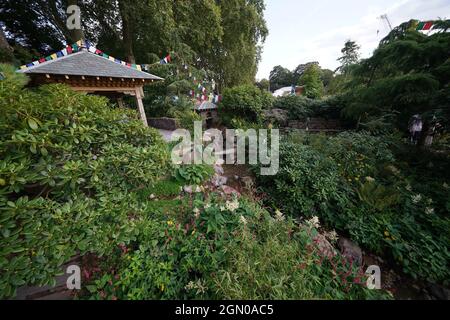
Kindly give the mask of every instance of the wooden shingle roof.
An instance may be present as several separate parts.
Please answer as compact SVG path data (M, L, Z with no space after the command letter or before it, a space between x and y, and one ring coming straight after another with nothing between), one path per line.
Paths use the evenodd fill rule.
M163 80L162 78L143 71L128 67L116 62L97 55L86 50L84 50L53 60L47 61L27 69L17 71L27 74L71 75L78 76L105 77L133 79L158 80Z

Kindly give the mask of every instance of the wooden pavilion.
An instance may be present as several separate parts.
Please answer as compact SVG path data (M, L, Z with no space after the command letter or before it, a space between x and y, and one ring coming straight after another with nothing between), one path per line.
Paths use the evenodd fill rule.
M142 99L144 96L143 89L143 85L164 79L117 62L91 52L83 47L80 51L73 53L44 62L19 71L26 74L31 78L30 85L39 85L51 83L63 83L68 85L77 91L107 96L112 99L116 99L120 107L124 107L123 96L126 95L135 96L140 116L145 126L148 126Z

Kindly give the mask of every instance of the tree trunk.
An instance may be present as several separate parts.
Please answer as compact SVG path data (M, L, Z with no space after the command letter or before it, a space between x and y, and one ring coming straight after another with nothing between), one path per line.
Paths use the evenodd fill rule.
M0 28L0 49L5 50L12 52L13 50L9 44L6 39L6 37L2 28Z
M13 53L13 49L9 44L6 39L6 37L2 28L0 26L0 62L12 62L14 59Z
M135 63L135 58L133 50L132 27L130 20L129 13L127 9L127 7L124 0L119 0L119 8L122 21L122 31L123 43L125 51L126 59L127 59L129 63Z

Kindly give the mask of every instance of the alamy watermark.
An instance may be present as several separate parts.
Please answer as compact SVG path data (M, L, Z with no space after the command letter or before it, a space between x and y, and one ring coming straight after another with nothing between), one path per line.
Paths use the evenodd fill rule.
M194 121L194 134L191 138L191 132L185 129L179 129L174 131L171 136L171 142L183 140L174 147L171 154L172 162L177 165L184 164L207 164L212 165L217 163L234 164L250 164L252 165L261 164L260 175L276 175L279 169L279 144L280 138L278 129L250 129L246 130L238 129L226 129L225 138L220 130L216 129L209 129L203 132L202 121Z
M69 7L68 5L66 12L68 16L66 22L66 26L68 30L77 30L81 29L81 10L79 6L75 5L70 5Z
M67 277L66 283L67 289L72 290L80 290L81 288L81 270L79 266L77 265L69 265L66 270L66 274L69 274L68 279Z

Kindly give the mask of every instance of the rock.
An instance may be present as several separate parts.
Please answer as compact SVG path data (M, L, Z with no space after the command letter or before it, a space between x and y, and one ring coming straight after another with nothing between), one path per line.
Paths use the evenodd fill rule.
M431 294L433 296L437 299L442 300L450 300L450 290L440 285L436 284L430 284L427 289Z
M217 164L215 166L214 164L214 169L216 174L221 175L225 174L224 173L224 170L222 166Z
M221 176L223 175L215 174L210 180L212 184L216 187L219 187L226 184L228 180L227 177Z
M199 193L203 191L203 188L199 186L184 186L183 189L184 192L189 194L198 193Z
M359 265L363 264L362 263L362 253L361 248L351 241L350 240L343 237L339 237L341 238L338 241L338 245L344 257L351 260Z
M148 197L152 200L156 198L157 197L153 194L152 194Z
M235 189L231 187L226 185L222 185L221 188L221 189L225 195L235 195L239 197L240 195L240 193Z
M264 116L268 121L277 123L278 124L282 126L286 126L288 122L288 111L286 110L274 108L264 112Z
M246 177L242 177L241 181L243 182L244 186L248 189L252 188L254 186L254 182L252 178L248 176L244 176Z
M314 239L315 244L316 242L317 247L319 250L320 255L329 259L333 258L336 254L336 251L329 241L328 241L324 235L320 234L318 234Z

